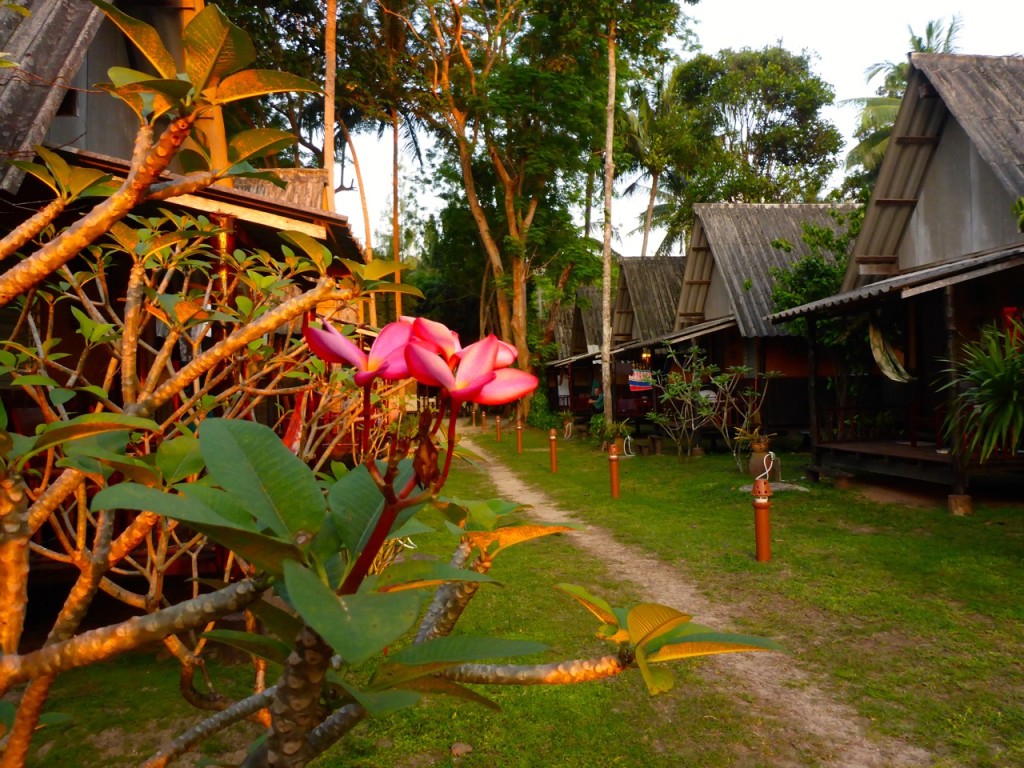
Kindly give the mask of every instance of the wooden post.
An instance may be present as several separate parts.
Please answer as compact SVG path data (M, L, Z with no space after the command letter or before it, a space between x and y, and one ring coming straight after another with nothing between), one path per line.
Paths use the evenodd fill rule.
M517 435L517 453L520 454L523 452L522 436L522 432L523 428L522 420L521 419L517 421L516 429Z
M610 444L608 450L609 469L610 473L611 497L617 500L620 496L619 461L619 450L616 445Z
M557 473L557 432L553 427L549 431L550 455L550 465L552 474Z
M501 442L501 419L500 415L496 415L496 442Z

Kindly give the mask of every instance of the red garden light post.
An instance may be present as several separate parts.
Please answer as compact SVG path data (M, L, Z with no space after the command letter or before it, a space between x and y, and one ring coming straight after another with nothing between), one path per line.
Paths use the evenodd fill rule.
M772 494L767 477L758 477L754 482L752 491L753 495L753 504L755 524L756 561L761 562L768 562L771 558L770 519L771 502L769 498Z
M501 442L501 416L497 415L495 420L496 422L496 442Z
M618 499L620 495L619 466L619 450L614 444L610 444L608 450L608 455L610 476L611 492L612 499Z
M517 453L520 454L523 452L522 436L523 428L522 420L518 419L516 424L517 442Z
M557 431L553 428L549 430L550 456L551 473L557 473Z

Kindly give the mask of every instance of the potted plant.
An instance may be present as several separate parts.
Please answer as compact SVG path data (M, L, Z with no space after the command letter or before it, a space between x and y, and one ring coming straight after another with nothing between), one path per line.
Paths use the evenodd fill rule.
M771 438L776 434L762 432L761 425L750 428L737 427L733 441L735 451L750 450L750 455L747 466L748 473L755 478L765 473L766 459L770 451ZM778 480L781 476L781 470L778 459L773 457L770 467L769 479Z
M606 440L614 443L620 455L624 453L624 444L625 438L631 435L635 428L627 421L613 421L607 425L605 432Z

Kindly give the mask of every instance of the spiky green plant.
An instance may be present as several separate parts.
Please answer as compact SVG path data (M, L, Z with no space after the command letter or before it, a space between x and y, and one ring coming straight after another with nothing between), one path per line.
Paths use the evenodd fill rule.
M1006 329L993 324L984 328L978 340L964 343L960 356L952 370L955 374L945 388L956 387L951 409L945 423L945 435L959 449L954 437L957 423L963 431L963 448L968 455L977 455L983 463L998 450L1013 451L1020 447L1024 433L1024 324L1013 319Z

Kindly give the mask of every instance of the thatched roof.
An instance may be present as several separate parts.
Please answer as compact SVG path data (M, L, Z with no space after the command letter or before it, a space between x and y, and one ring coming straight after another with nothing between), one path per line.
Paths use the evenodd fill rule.
M767 322L764 318L772 312L771 293L773 278L770 273L773 268L785 268L810 252L801 239L804 223L837 228L832 212L851 212L854 206L829 204L764 204L707 203L694 205L695 222L689 245L686 268L677 308L675 331L713 319L705 313L709 295L714 290L724 291L728 304L728 313L734 316L741 335L748 338L785 335L782 329ZM773 242L782 239L792 246L790 250L772 246ZM720 312L716 317L729 316Z
M618 285L613 307L613 342L617 344L639 339L653 339L670 332L673 328L679 293L682 284L685 261L683 257L627 257L618 259L619 273Z

